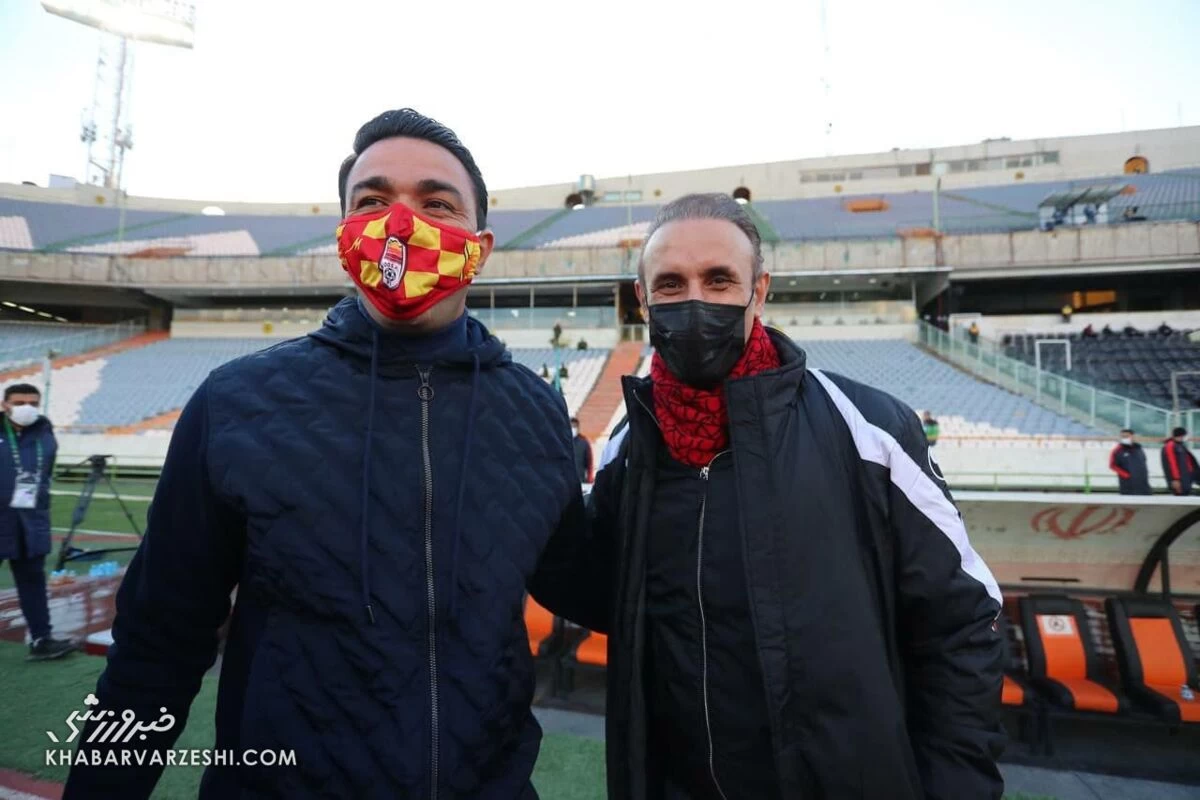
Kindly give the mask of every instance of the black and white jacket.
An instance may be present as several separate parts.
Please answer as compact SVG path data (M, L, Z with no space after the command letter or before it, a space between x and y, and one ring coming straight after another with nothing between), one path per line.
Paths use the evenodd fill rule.
M807 369L804 353L782 334L770 332L785 364L779 369L726 383L745 569L756 643L768 700L775 766L782 795L787 798L863 798L869 800L982 800L1001 797L1003 784L995 763L1005 738L998 719L1002 678L1001 643L994 624L1002 603L995 579L973 548L913 411L889 395L834 374ZM644 603L645 549L659 433L652 415L650 379L624 379L629 418L611 462L600 470L590 501L598 560L614 567L602 599L609 623L607 744L609 796L620 800L655 800L662 792L655 765L647 762Z

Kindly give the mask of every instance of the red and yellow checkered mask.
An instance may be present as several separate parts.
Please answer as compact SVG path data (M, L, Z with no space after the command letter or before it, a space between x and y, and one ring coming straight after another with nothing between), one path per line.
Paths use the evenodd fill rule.
M363 293L384 316L397 320L412 319L448 297L466 288L475 277L481 256L480 239L463 229L442 224L422 216L403 204L397 203L375 213L346 217L336 230L338 252L342 267Z

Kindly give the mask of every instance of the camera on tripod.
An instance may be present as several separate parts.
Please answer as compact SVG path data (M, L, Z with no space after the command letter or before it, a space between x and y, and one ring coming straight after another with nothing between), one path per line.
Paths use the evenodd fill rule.
M89 465L90 469L80 493L72 518L71 526L61 546L55 569L60 572L68 561L91 560L110 553L136 551L138 546L108 547L93 550L74 547L73 542L76 534L85 518L93 497L96 486L103 480L121 508L140 542L142 532L111 478L108 474L108 460L114 457L110 454L92 455L80 462L77 466Z

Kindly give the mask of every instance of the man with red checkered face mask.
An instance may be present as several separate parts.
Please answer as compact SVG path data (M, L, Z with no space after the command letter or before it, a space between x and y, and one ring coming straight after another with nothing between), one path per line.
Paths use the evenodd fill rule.
M148 532L119 592L111 658L96 691L102 709L132 709L140 720L171 713L180 723L146 741L147 750L171 747L217 648L216 632L230 612L230 592L238 590L221 671L215 747L233 750L295 750L294 766L209 768L200 797L534 797L530 781L541 732L529 706L534 686L533 664L521 619L527 589L556 612L590 622L571 602L597 589L561 576L586 548L574 533L585 529L567 410L561 397L534 373L514 362L502 343L465 312L466 286L485 265L495 240L487 227L487 191L478 166L452 131L410 109L387 112L362 127L338 177L345 217L336 232L339 257L359 293L335 306L320 331L217 369L193 397L178 423L150 515ZM86 767L75 764L64 797L148 797L162 767Z

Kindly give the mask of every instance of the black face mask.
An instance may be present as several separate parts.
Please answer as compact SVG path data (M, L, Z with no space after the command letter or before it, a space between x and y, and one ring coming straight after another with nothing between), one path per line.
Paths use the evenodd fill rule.
M698 300L656 304L649 307L650 341L672 374L684 383L697 388L713 388L724 380L737 362L745 348L745 311L754 300L753 292L746 306L706 302Z

